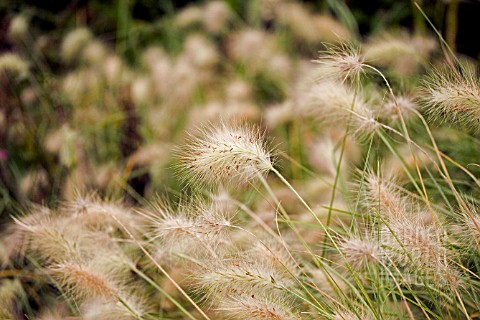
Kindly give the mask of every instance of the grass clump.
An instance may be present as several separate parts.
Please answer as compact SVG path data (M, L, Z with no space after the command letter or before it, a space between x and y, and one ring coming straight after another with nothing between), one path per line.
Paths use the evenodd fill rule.
M345 26L329 12L317 12L298 2L251 2L236 6L232 2L214 1L190 6L151 25L131 24L124 6L118 8L122 17L115 44L86 26L77 26L36 38L30 16L16 15L6 36L12 52L0 54L0 123L0 156L1 226L5 229L0 238L0 317L18 319L336 319L476 319L480 302L480 219L475 152L455 152L478 144L479 101L476 63L452 62L453 55L443 56L427 32L385 31L362 40L346 8L328 4L349 26ZM129 45L152 31L166 36L134 49ZM457 141L455 147L443 141Z

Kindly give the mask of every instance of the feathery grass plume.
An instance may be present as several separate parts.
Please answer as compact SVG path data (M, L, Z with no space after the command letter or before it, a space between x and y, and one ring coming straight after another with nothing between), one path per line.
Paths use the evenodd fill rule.
M342 41L348 41L352 36L347 28L345 27L329 15L315 14L311 14L303 4L294 2L289 2L285 1L279 3L273 8L279 23L284 25L290 30L294 37L294 40L300 40L305 42L308 44L317 44L322 41L335 43Z
M285 25L289 27L297 37L302 38L302 37L309 38L305 34L313 31L311 30L307 30L308 28L312 29L310 21L312 16L307 7L300 3L281 1L277 5L274 9L277 16L278 23ZM298 20L304 20L302 21L296 21Z
M110 231L107 226L105 229L93 230L85 227L83 223L78 223L78 217L70 215L64 211L49 212L40 208L25 217L15 219L17 231L17 237L21 237L21 243L28 246L23 253L25 255L27 249L36 254L42 263L46 264L63 262L67 259L78 263L98 258L103 254L106 256L98 261L105 261L110 254L124 262L126 258L121 254L117 243L110 237L106 234ZM116 259L115 268L120 269L122 266ZM102 264L108 265L109 261Z
M229 81L225 86L225 96L227 101L232 102L236 102L234 101L240 102L253 101L254 98L253 93L253 89L252 84L246 81L239 78L234 78Z
M401 112L402 112L402 116L405 121L407 121L412 118L416 110L418 110L418 106L414 99L406 95L401 95L396 97L394 102L391 98L385 101L381 104L377 106L379 118L383 119L387 123L397 123L401 120L398 112L397 105Z
M15 43L21 43L26 40L28 35L29 30L29 22L27 17L23 14L19 14L17 15L11 19L7 35L10 40Z
M49 263L61 261L67 257L70 259L80 261L86 256L92 247L81 245L84 244L83 238L86 237L85 230L79 226L57 216L54 213L37 211L22 218L14 219L18 229L26 235L26 240L30 249L39 254L41 259Z
M396 185L392 176L382 177L373 172L368 172L364 177L363 186L364 184L364 195L367 201L366 204L370 210L387 218L390 217L398 217L396 216L404 217L407 213L407 206L410 204L411 200L402 195L400 191L400 187Z
M203 293L206 300L212 299L214 301L233 294L247 295L258 294L269 294L282 296L294 287L294 279L285 271L277 268L267 261L259 259L251 260L243 257L236 259L231 259L214 263L209 262L209 265L204 266L204 270L199 270L195 277L199 293Z
M395 177L395 180L399 181L403 181L408 178L408 172L411 172L416 169L416 165L421 164L422 168L429 168L433 166L433 162L430 160L434 158L429 150L422 150L425 152L416 152L413 156L412 150L408 144L403 144L398 147L397 152L399 154L390 154L383 160L381 168L383 172L387 173L386 177ZM406 167L409 171L405 171Z
M328 47L325 51L321 52L319 59L313 61L321 65L320 66L319 75L325 79L335 78L344 82L347 80L357 80L362 72L364 71L364 58L360 53L352 44L346 43L341 43L343 44Z
M315 43L323 40L318 36L321 36L321 31L317 30L313 17L301 3L289 2L284 2L277 5L275 9L278 18L278 22L288 27L296 39L301 39L308 43Z
M197 6L191 5L184 8L177 13L175 17L174 24L177 27L183 29L183 28L187 28L193 25L200 24L203 14L202 8L201 8Z
M260 260L264 260L268 263L270 263L275 267L279 269L283 269L288 270L289 273L298 277L302 271L295 261L285 245L273 239L268 239L268 238L260 242L256 242L248 251L247 249L247 254L252 257L256 257Z
M94 297L102 297L108 299L116 299L120 291L119 285L112 275L98 267L93 260L88 263L79 263L66 261L61 263L57 263L50 265L47 269L49 273L59 284L66 294L77 300L82 301Z
M360 92L355 93L350 86L337 80L327 79L321 79L310 87L305 95L303 102L299 105L301 112L309 116L313 116L321 120L335 125L340 124L344 125L350 122L351 129L354 135L367 136L379 128L379 124L373 112L370 108Z
M5 53L0 56L0 76L3 72L8 76L19 80L23 79L27 77L29 73L29 64L17 54L13 53Z
M190 141L179 153L178 157L180 162L179 168L191 183L230 184L246 184L271 170L273 166L271 158L273 154L266 147L263 139L263 135L259 128L245 125L228 125L223 123L215 127L209 127L203 130L203 137L197 137L191 136Z
M148 76L151 82L152 96L153 96L152 103L158 103L158 101L168 98L171 93L174 79L171 81L167 81L173 74L175 72L173 59L160 47L150 47L145 50L142 55L142 64L148 72ZM158 127L158 122L156 124Z
M238 206L235 201L227 190L223 188L219 188L209 195L209 200L212 201L212 205L220 211L228 213L235 211Z
M462 246L470 249L476 254L480 253L480 214L477 208L472 204L468 203L468 209L471 213L471 215L466 212L462 210L458 218L459 222L451 227L453 235L459 240Z
M104 68L105 66L108 50L102 42L98 40L93 40L88 42L83 50L82 55L80 58L83 61L88 65L96 67Z
M478 130L480 127L480 83L477 71L475 67L465 64L459 64L456 69L450 68L432 70L427 78L424 79L422 91L419 99L425 106L426 110L433 118L442 122L447 121L455 122Z
M176 214L171 207L163 203L159 202L154 206L154 213L147 214L148 218L152 221L152 229L150 237L151 240L161 239L166 250L178 251L192 255L216 255L214 250L218 245L225 238L225 234L232 225L228 212L223 210L214 203L208 203L200 201L196 204L180 204Z
M94 117L97 122L100 111L93 109L94 110L86 108L95 102L99 98L100 94L104 95L103 91L99 92L99 88L103 88L103 80L98 71L91 68L85 69L77 69L65 75L61 82L61 92L73 105L85 107L78 110L74 117L76 121L92 123Z
M76 59L80 58L84 50L89 42L93 39L93 36L88 28L79 28L69 32L65 37L62 43L60 50L62 59L67 63L73 63Z
M152 81L150 77L146 75L137 75L132 81L131 86L131 90L132 100L135 105L140 106L147 106L151 104L155 101L154 98L155 92L153 92L153 88Z
M118 301L114 301L104 298L88 299L80 306L80 312L83 320L94 320L98 319L107 320L122 320L143 319L142 317L148 312L149 308L143 299L139 298L135 292L130 294L121 294L120 298L125 304Z
M283 56L280 49L271 35L264 31L252 29L245 29L231 35L228 45L228 54L231 59L242 64L249 73L256 74L265 71L271 70L272 62L280 56Z
M366 61L373 65L390 67L394 71L401 76L407 76L415 74L418 70L421 64L426 61L436 46L436 42L432 39L421 36L413 36L406 33L402 33L397 35L389 34L381 34L371 39L362 49Z
M212 68L219 62L219 57L215 46L206 37L199 34L195 34L188 37L185 41L183 54L187 60L191 61L195 66L201 69L207 69Z
M394 264L403 268L406 272L405 277L407 280L419 285L430 284L442 288L455 288L461 283L460 274L453 262L456 257L455 253L446 247L447 241L443 228L438 224L426 222L422 212L412 212L402 216L391 217L381 229L381 239L386 257Z
M228 319L262 320L294 320L305 319L294 307L294 302L289 300L285 297L263 295L261 294L254 294L250 295L233 295L219 301L214 310Z
M271 58L266 61L267 62L265 66L264 73L261 77L266 77L272 80L276 80L276 86L286 85L287 81L293 76L293 68L292 63L288 56L281 52L277 51Z
M122 86L129 86L131 82L133 76L132 74L122 59L116 54L111 53L105 55L104 60L98 59L102 65L100 71L106 82L107 88L112 87L119 90Z
M313 17L313 22L315 26L315 29L318 33L318 39L324 42L329 43L346 42L352 40L354 36L350 30L345 26L329 14L315 14Z
M177 109L180 105L185 108L191 105L194 95L200 87L205 89L213 83L214 77L213 68L201 68L183 54L174 61L174 62L171 68L171 73L166 75L168 82L165 78L159 79L168 90L162 97L165 102L170 105L176 105ZM182 83L182 86L178 86L178 83Z
M345 260L352 269L356 271L362 271L367 269L371 265L377 264L382 258L383 253L379 244L374 240L367 236L361 238L354 236L346 236L339 242L338 246L343 255Z
M134 235L138 235L141 231L139 226L142 222L141 216L135 214L132 210L112 201L103 201L94 194L81 195L77 193L73 200L64 202L60 208L60 211L68 216L70 220L78 221L84 227L89 230L96 231L103 231L112 234L116 232L125 235L124 229L119 225L118 220Z
M203 14L202 21L207 31L211 33L216 34L220 33L225 30L228 21L232 14L231 10L227 3L221 1L215 0L209 2L204 6L203 10Z

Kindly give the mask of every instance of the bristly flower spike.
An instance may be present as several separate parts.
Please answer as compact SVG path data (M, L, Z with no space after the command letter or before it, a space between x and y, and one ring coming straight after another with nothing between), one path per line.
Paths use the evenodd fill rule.
M187 144L179 154L180 163L179 168L187 174L187 176L192 183L205 182L211 184L244 184L249 182L260 176L265 174L273 168L272 159L272 154L266 147L263 138L262 132L256 127L249 127L245 125L228 125L223 123L218 126L205 129L201 137L191 137L191 141Z
M327 78L336 77L341 78L343 82L349 79L356 79L363 70L364 64L364 58L360 55L359 51L350 44L349 43L328 47L327 50L322 52L320 58L313 61L322 65L321 71L321 78Z
M429 114L436 119L445 120L462 124L476 129L480 128L480 81L477 72L473 67L466 65L459 65L458 70L434 70L424 81L423 90L423 94L420 99L424 104Z
M382 252L380 246L372 239L367 238L363 239L352 236L348 236L350 237L345 237L339 245L339 247L344 256L346 262L350 265L352 269L356 271L360 271L365 270L368 266L379 262L382 257Z

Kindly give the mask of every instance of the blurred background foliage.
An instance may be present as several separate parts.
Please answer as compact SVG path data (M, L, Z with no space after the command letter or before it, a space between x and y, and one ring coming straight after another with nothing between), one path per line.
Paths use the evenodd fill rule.
M2 23L0 37L4 37L11 17L20 11L31 17L31 26L40 33L69 28L80 25L87 25L104 40L116 44L118 49L131 59L134 59L133 52L140 47L158 42L173 50L179 50L180 41L176 40L179 35L169 33L169 20L175 13L189 5L202 3L206 1L170 0L138 0L92 1L83 0L71 1L44 1L26 0L8 1L2 0L0 4L0 15ZM436 26L445 35L449 9L457 14L456 45L458 52L476 58L480 52L480 43L471 35L478 27L477 19L480 15L480 0L374 0L370 1L356 0L312 0L303 2L314 11L330 12L351 29L364 36L371 35L387 28L398 27L410 29L424 29L428 27L424 19L413 3L418 3ZM238 16L250 23L259 18L255 11L257 0L248 1L238 0L224 0ZM255 21L268 27L271 21ZM8 48L8 44L0 38L3 49Z

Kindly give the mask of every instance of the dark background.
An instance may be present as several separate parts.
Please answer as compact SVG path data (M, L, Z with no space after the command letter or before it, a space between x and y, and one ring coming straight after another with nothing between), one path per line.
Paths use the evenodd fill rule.
M2 41L11 17L20 12L28 12L32 17L31 23L39 30L47 32L51 30L66 28L71 24L82 20L94 30L95 34L100 35L107 41L114 41L116 36L117 20L117 9L121 0L112 0L92 1L82 0L70 1L48 0L28 0L10 1L0 0L1 35L1 46L4 50L9 45ZM421 14L414 8L412 0L320 0L318 1L302 1L314 9L329 9L328 2L337 1L343 1L356 19L361 36L365 36L385 28L398 27L413 29L414 14ZM480 31L480 0L467 0L458 2L458 30L456 44L458 52L476 59L480 54L480 43L477 32ZM165 16L169 15L190 4L203 2L201 1L177 0L131 0L127 2L132 21L141 22L154 22ZM420 0L423 9L438 29L444 32L445 19L449 1L439 0ZM246 0L226 0L230 5L241 14ZM427 29L432 30L424 20Z

